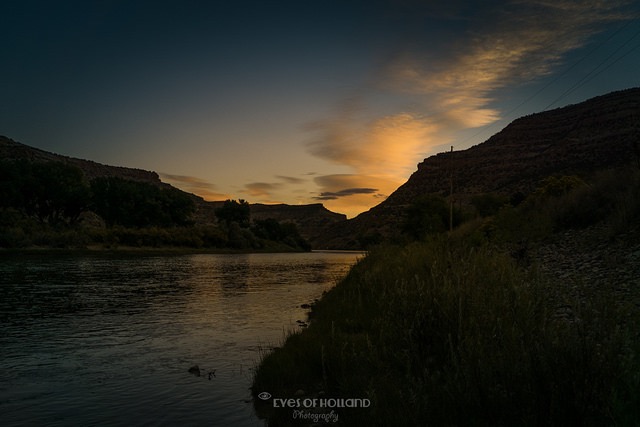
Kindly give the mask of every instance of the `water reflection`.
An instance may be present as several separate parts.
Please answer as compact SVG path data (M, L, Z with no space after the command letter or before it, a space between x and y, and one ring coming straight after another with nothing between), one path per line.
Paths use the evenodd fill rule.
M194 255L182 256L129 256L101 254L90 256L1 256L0 261L0 411L3 415L3 425L135 424L191 424L252 426L261 424L252 413L248 389L260 346L277 345L286 329L296 328L296 320L306 317L300 304L311 301L333 285L359 254L303 254ZM196 363L203 370L216 370L216 378L196 377L186 371Z

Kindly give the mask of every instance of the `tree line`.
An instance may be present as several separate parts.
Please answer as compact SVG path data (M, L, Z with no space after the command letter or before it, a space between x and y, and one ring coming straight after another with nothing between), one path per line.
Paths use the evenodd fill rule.
M40 222L55 225L65 224L70 225L76 224L83 212L92 211L102 217L108 226L120 225L130 227L187 225L195 207L193 200L185 193L175 188L161 188L153 184L128 180L117 177L102 177L94 179L87 183L81 170L75 166L59 162L33 162L25 160L0 162L0 208L11 209Z
M99 177L88 181L78 167L61 162L39 162L23 160L0 160L0 247L18 247L39 244L46 246L84 246L91 244L138 246L173 246L231 248L244 250L261 249L279 249L309 250L309 245L301 238L294 224L281 224L274 220L251 221L249 204L245 201L227 200L215 213L217 225L196 225L192 219L196 206L192 196L176 188L114 177ZM92 212L104 222L104 227L88 227L81 225L83 214Z

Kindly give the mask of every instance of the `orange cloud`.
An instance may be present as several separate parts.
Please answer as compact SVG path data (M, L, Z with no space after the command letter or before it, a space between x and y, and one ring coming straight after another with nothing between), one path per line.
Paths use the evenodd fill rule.
M381 202L402 183L392 177L384 176L373 176L353 174L334 174L315 177L314 182L318 185L319 191L314 197L314 199L320 201L329 209L333 211L344 213L350 218L364 211Z
M289 184L301 184L307 181L306 180L301 178L300 178L288 176L276 175L276 179L277 178Z
M216 186L209 182L199 178L190 176L160 173L160 176L163 181L187 192L195 194L209 201L216 201L229 199L231 198L228 194L215 191Z
M514 0L506 2L488 2L487 11L480 19L470 16L464 44L456 41L438 49L438 56L426 57L424 53L432 49L415 49L420 43L408 43L405 50L389 59L375 86L367 88L360 95L347 98L334 117L310 124L307 128L316 135L306 148L313 155L350 168L353 173L315 178L322 198L325 193L326 204L343 212L364 210L380 202L368 190L377 189L382 194L389 194L415 170L415 164L439 148L448 144L457 131L484 126L501 119L501 113L492 103L494 93L499 89L528 82L551 73L567 52L584 45L590 36L606 22L623 19L619 11L625 0L613 0L606 2L599 0ZM380 114L378 99L406 99L406 105L397 104L397 110ZM464 10L464 2L455 0L450 7L435 7L447 17ZM374 183L381 178L385 185ZM422 2L414 2L425 10Z
M435 133L438 126L412 114L403 112L398 114L381 117L362 124L354 117L348 115L332 120L315 123L308 128L317 132L321 136L308 144L309 151L313 154L336 163L350 166L356 171L363 174L369 174L397 176L404 176L414 168L417 159L424 154L425 145L429 142L429 136Z
M273 192L281 187L282 185L278 183L255 182L251 183L245 184L243 192L253 197L271 197Z

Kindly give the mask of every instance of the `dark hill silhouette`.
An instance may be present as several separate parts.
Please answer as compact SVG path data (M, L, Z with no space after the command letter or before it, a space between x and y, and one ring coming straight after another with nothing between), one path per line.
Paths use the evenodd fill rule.
M525 195L535 189L540 180L550 175L577 175L585 177L599 170L618 167L631 162L640 162L640 88L633 88L593 98L581 103L519 118L486 141L463 151L446 152L429 157L419 164L416 172L382 203L350 220L345 215L332 212L319 203L301 206L251 204L252 217L258 219L273 218L279 221L290 221L297 225L301 235L309 241L314 249L359 249L364 240L373 236L388 237L399 234L407 208L421 195L435 193L448 197L452 178L454 191L453 198L457 205L466 205L475 194L494 193L510 197L518 193ZM136 169L103 165L95 162L58 155L31 147L0 136L0 158L7 159L24 158L39 161L60 161L78 166L88 179L105 176L114 176L166 186L155 172ZM197 207L194 219L197 223L215 222L215 210L223 202L208 202L198 196L192 195Z
M0 159L25 159L33 161L54 161L61 162L75 166L82 170L88 181L98 177L118 177L135 181L151 183L157 185L168 185L161 182L157 173L140 169L104 165L93 161L69 157L45 151L17 142L9 138L0 135Z
M413 200L423 194L436 193L449 197L450 181L453 176L454 200L457 205L465 205L473 195L492 192L509 197L517 193L528 194L534 189L541 179L550 175L570 175L587 176L598 170L617 167L639 159L640 131L640 88L633 88L593 98L581 103L519 118L483 143L462 151L441 153L425 159L407 181L380 204L350 220L334 224L314 242L317 248L357 248L364 237L378 234L387 237L400 233L404 213Z
M69 157L41 150L15 141L4 136L0 136L0 159L23 159L46 162L51 161L61 162L78 167L83 173L87 181L100 177L117 177L135 181L148 183L163 187L173 187L169 184L163 183L156 172L139 169L105 165L92 161ZM283 204L274 205L250 204L251 216L255 219L263 219L272 218L280 222L290 222L295 223L301 236L313 243L315 237L321 235L329 225L346 219L346 215L329 211L321 204L299 205L295 206ZM222 206L224 202L211 202L190 193L186 193L192 197L196 205L196 209L193 219L198 224L216 223L215 209Z

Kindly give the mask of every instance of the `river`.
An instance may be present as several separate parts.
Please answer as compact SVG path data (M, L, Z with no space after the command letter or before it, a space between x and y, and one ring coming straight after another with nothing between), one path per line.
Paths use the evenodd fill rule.
M0 254L0 412L3 426L133 425L138 426L183 425L232 426L261 426L265 424L254 415L249 388L261 353L280 343L288 331L299 329L307 311L300 306L313 301L333 286L363 254L344 252L313 252L286 254L193 254L186 255L78 254ZM200 377L188 370L196 364L200 370Z

